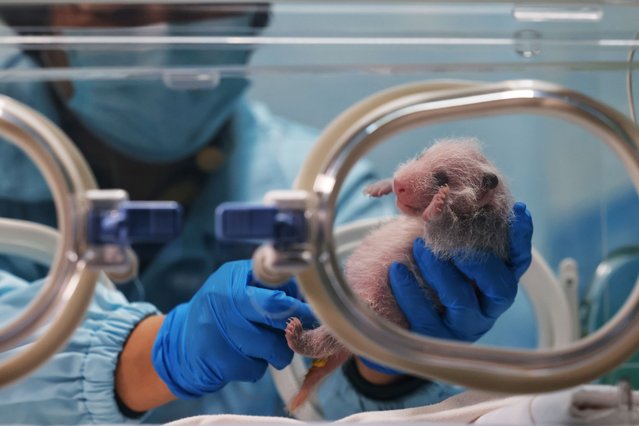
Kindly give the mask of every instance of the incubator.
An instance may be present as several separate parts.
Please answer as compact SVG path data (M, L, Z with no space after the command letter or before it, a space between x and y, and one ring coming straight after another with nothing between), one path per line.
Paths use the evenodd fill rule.
M45 279L43 289L20 315L0 325L0 386L16 386L63 346L86 315L96 285L123 293L132 301L148 301L165 311L192 296L209 274L228 260L253 257L255 277L275 288L293 275L319 320L353 353L421 378L479 390L516 395L559 391L592 382L638 386L639 370L633 361L639 349L638 235L639 135L635 113L639 7L633 1L550 2L318 1L122 1L0 1L0 255L0 269L29 281ZM472 344L426 337L386 321L369 309L350 289L343 271L346 260L366 235L399 212L391 199L368 200L356 182L369 177L390 178L397 167L440 139L477 137L487 157L501 170L515 199L525 202L534 220L533 258L514 303L479 341ZM309 361L297 356L285 371L270 370L283 402L288 402L298 390ZM303 420L323 420L320 396L314 396L294 415ZM492 396L483 407L502 408Z

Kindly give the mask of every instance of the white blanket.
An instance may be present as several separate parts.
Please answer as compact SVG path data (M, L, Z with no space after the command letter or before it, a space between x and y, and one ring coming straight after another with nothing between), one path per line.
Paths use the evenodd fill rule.
M639 424L639 411L633 407L628 409L627 401L620 399L620 392L618 387L599 385L587 385L567 390L545 394L513 396L505 397L497 394L471 391L454 396L438 404L407 409L359 413L342 419L333 423L383 423L402 422L471 424L546 425L568 425ZM257 425L290 424L296 425L309 424L290 418L228 415L206 415L182 419L168 424L172 426L196 426L212 424L244 424ZM639 406L639 393L632 392L632 405Z

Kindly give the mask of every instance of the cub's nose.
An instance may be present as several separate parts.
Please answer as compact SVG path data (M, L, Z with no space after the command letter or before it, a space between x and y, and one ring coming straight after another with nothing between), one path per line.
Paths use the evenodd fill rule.
M406 191L406 185L401 182L397 179L394 179L393 182L393 191L397 194L405 193Z

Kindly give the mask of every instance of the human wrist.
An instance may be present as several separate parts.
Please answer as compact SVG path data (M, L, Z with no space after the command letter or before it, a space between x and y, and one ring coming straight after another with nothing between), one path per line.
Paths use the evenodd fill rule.
M131 333L120 355L115 373L115 390L118 400L131 411L141 413L166 403L176 398L157 373L152 362L151 352L158 332L164 322L164 316L154 315L142 320Z

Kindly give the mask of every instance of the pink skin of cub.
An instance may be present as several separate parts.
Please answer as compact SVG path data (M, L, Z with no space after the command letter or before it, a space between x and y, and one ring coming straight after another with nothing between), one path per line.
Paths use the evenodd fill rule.
M392 179L386 179L374 183L364 190L367 195L377 198L394 192L397 207L403 214L390 220L367 235L346 261L345 270L346 278L356 295L368 304L372 310L383 318L405 328L409 327L407 320L397 305L391 291L388 279L388 269L393 262L402 263L417 272L412 256L412 247L415 239L421 236L434 254L443 259L449 259L454 255L469 255L483 251L492 251L503 259L507 259L508 247L508 230L514 202L498 170L482 153L476 139L452 139L437 142L417 157L399 166ZM323 326L305 331L297 318L291 318L286 328L286 336L289 347L298 354L327 361L326 366L310 368L299 393L289 405L289 410L293 411L302 404L322 379L346 361L352 354ZM436 295L423 282L425 292L439 306Z

